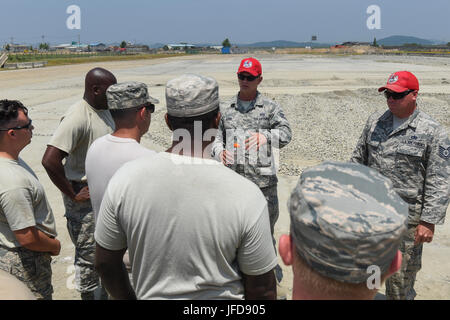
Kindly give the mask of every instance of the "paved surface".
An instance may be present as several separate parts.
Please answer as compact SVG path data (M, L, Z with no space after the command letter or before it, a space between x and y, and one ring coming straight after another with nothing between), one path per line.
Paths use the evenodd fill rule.
M74 271L72 266L74 249L67 232L61 195L51 182L40 163L45 147L57 125L60 117L70 105L83 96L84 76L92 67L100 66L111 70L116 76L119 82L132 80L146 82L149 86L150 94L161 101L160 108L153 116L149 135L144 137L143 144L158 151L163 151L170 137L170 131L164 127L163 119L165 102L164 85L170 79L183 73L198 73L216 78L219 82L221 98L227 98L236 93L238 89L235 73L238 65L243 56L227 55L216 55L212 56L195 56L143 61L131 61L51 67L40 69L6 71L0 72L0 98L18 99L31 107L30 112L35 128L33 141L24 151L22 156L34 169L45 188L56 218L57 228L62 245L61 255L53 260L54 299L79 299L79 295L73 288ZM364 88L373 89L384 83L388 74L398 70L413 70L421 81L421 92L429 94L448 93L450 87L446 77L449 77L450 59L442 58L398 57L371 56L367 57L346 57L282 55L255 55L262 60L264 80L260 88L263 92L274 96L281 95L300 95L314 93L325 93L345 90L352 91ZM424 245L423 269L419 272L416 287L419 299L450 299L450 225L448 221L444 226L437 226L434 242ZM298 175L281 175L279 184L280 216L275 232L278 239L281 234L289 232L289 217L286 204L290 193L298 180ZM289 268L283 267L285 276L279 288L280 296L286 294L289 299L292 286L292 274ZM319 163L319 159L304 159L299 154L295 159L281 158L281 161L293 161L301 168ZM334 112L325 103L321 112ZM306 139L295 132L293 139ZM384 295L380 294L376 297L382 299Z

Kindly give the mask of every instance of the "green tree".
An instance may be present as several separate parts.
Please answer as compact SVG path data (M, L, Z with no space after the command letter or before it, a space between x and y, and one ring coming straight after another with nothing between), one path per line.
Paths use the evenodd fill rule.
M169 49L170 48L166 45L164 45L163 48L164 51L168 51Z
M378 47L376 39L376 36L373 41L373 45L374 47Z
M39 48L41 50L48 50L49 48L49 44L47 43L40 43Z
M120 45L120 48L126 48L127 44L125 41L122 41Z
M227 38L222 42L222 46L225 47L231 47L231 44L228 38Z
M7 51L10 51L10 46L8 43L5 47L6 52Z
M448 46L450 47L450 42L448 42L447 45Z

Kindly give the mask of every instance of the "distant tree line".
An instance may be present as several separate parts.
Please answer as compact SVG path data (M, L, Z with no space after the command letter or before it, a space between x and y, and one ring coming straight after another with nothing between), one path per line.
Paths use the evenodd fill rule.
M39 48L41 50L49 50L49 44L47 43L40 43Z
M222 42L222 46L225 47L231 47L231 44L228 38L227 38Z

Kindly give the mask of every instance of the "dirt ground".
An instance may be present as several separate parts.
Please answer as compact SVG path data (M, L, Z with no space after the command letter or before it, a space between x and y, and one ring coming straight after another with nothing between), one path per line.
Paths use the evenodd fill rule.
M238 89L235 73L242 56L234 55L215 55L211 56L195 56L143 61L108 62L99 64L87 64L26 70L17 70L0 72L0 98L19 99L29 107L35 128L32 142L20 155L36 172L46 191L56 219L57 229L62 245L61 254L52 261L53 272L54 299L70 300L80 298L73 286L74 273L73 264L74 249L67 232L61 194L51 182L40 163L47 143L58 124L60 116L66 111L68 107L82 97L85 73L97 65L112 71L116 76L119 82L132 80L146 83L149 87L150 94L161 101L160 107L165 108L164 86L167 81L183 73L196 73L214 77L219 83L221 96L230 96L236 93ZM447 81L439 81L449 76L450 60L443 58L418 58L406 61L375 56L353 58L349 57L282 55L259 55L264 67L264 80L260 90L270 94L298 94L367 88L373 89L384 83L390 73L398 70L413 69L421 82L421 92L434 93L448 93L450 88ZM417 299L450 299L450 226L448 222L441 226L437 226L434 241L424 246L423 265L416 282ZM286 204L291 191L298 180L298 176L285 176L281 175L279 185L280 216L275 229L276 238L289 231L289 217ZM292 271L282 263L280 258L280 264L283 268L284 278L279 288L279 296L286 296L290 300L292 287ZM150 140L150 134L143 138L143 145L161 152L165 148ZM305 167L319 163L319 161L299 158L294 161ZM152 119L152 123L163 121L161 111ZM376 298L383 299L384 288ZM293 139L301 139L294 132Z

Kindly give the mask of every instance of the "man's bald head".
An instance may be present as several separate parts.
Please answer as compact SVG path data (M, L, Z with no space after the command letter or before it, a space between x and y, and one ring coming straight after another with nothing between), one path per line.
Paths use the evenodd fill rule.
M107 104L106 93L107 88L112 85L117 83L115 76L109 71L105 69L101 68L94 68L87 73L85 79L85 89L84 98L90 105L96 109L106 109L108 108Z

